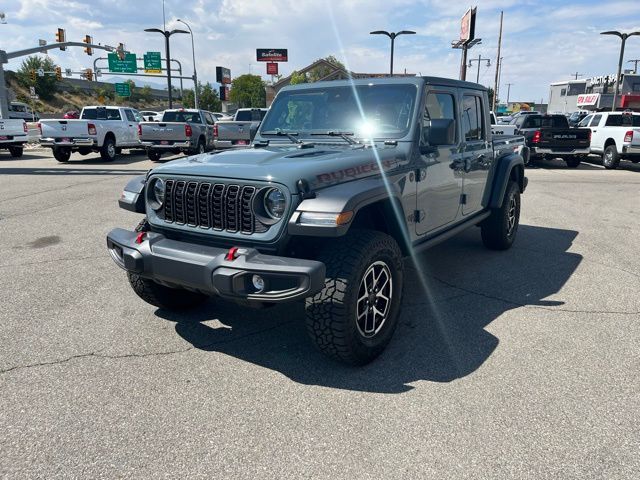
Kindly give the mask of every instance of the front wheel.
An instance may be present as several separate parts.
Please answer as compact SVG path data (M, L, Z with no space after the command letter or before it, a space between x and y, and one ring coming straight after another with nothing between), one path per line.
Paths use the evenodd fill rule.
M602 159L603 166L607 169L616 169L618 166L620 161L620 157L618 153L615 145L610 145L605 148Z
M319 259L327 268L325 285L322 291L306 300L306 324L309 335L323 353L344 363L358 365L369 363L381 353L390 341L397 325L403 286L403 263L400 248L393 238L383 233L369 230L356 230L332 242L321 252Z
M10 155L14 158L18 158L22 157L23 153L23 147L21 146L11 146L10 148L9 146L9 151Z
M521 203L519 186L516 182L510 181L506 189L501 208L492 209L490 216L481 224L481 234L484 245L488 248L494 250L505 250L510 248L515 239L519 224L520 210Z
M65 163L69 161L71 154L71 149L68 147L55 147L54 146L53 151L54 158L58 161L62 163Z
M150 150L147 153L148 158L153 161L159 161L161 157L161 153L156 151Z

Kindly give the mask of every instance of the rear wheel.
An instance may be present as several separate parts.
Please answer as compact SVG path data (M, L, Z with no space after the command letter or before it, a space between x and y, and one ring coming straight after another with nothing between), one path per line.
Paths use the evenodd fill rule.
M156 151L150 150L147 153L148 158L153 161L159 161L161 157L161 153Z
M581 161L581 157L568 157L564 159L566 164L570 168L576 168L580 165Z
M607 169L616 169L618 166L620 161L620 157L618 153L615 145L610 145L605 148L602 158L603 166Z
M11 157L16 158L22 157L23 153L23 147L21 146L13 146L9 147L9 152L11 156Z
M319 258L327 268L325 286L322 291L306 300L306 322L308 333L321 351L325 354L347 364L362 365L374 360L384 349L391 339L397 325L403 285L403 265L401 251L393 238L383 233L369 230L356 230L326 245Z
M111 137L106 137L100 151L101 158L105 161L109 162L115 160L117 153L116 145L115 144L115 140Z
M53 154L55 159L60 162L65 163L69 161L71 153L71 149L68 147L54 147L53 150Z
M515 181L510 181L506 189L501 208L492 209L490 216L481 224L481 233L483 242L486 247L493 250L505 250L510 248L515 239L519 224L520 208L520 190L518 185Z

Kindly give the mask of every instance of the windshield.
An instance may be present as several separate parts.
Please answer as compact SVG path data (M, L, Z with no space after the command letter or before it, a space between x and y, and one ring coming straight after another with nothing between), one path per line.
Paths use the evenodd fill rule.
M299 136L307 136L331 131L352 132L358 137L375 138L400 138L408 133L416 99L417 86L413 85L390 85L367 85L331 87L285 91L279 93L261 127L261 132L285 131L297 132ZM362 115L358 106L358 100L362 109Z
M171 111L164 112L162 122L177 122L196 123L200 123L200 116L198 112Z

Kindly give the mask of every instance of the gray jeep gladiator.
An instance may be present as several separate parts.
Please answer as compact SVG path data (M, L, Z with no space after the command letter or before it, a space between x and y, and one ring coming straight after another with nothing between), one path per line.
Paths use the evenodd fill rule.
M134 231L115 229L107 235L107 246L114 261L127 272L132 289L146 302L164 309L186 309L200 304L211 297L220 297L255 306L305 300L307 330L321 351L343 362L358 365L372 361L388 344L398 323L403 287L403 257L411 256L474 225L480 226L483 243L490 249L505 250L514 242L519 222L521 196L527 184L522 154L526 149L522 136L492 136L486 88L477 84L434 77L414 77L322 82L285 87L278 93L250 149L202 154L164 164L127 183L119 201L121 207L146 216Z

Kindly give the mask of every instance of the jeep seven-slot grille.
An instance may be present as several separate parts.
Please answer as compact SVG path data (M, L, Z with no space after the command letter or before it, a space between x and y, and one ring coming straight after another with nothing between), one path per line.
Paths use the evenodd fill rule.
M167 180L165 190L164 218L166 222L235 233L251 234L264 232L269 228L256 219L252 207L252 201L258 189L251 185L226 184L176 180Z

